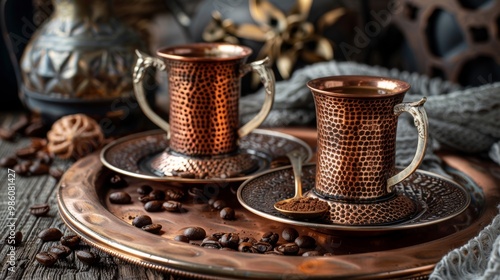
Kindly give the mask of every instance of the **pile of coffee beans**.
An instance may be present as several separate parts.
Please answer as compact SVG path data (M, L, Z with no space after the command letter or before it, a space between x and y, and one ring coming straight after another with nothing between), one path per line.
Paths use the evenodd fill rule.
M59 229L55 228L48 228L41 231L38 236L43 242L58 241L60 242L53 245L46 251L39 252L35 257L38 263L44 266L49 267L53 266L58 260L65 259L74 252L77 259L85 264L92 265L99 262L99 257L90 251L85 249L79 249L80 245L80 239L77 235L71 234L67 235L63 235Z

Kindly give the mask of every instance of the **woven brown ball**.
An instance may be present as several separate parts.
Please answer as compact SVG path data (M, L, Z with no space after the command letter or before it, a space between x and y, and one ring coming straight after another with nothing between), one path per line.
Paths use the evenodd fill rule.
M47 135L48 141L48 150L56 156L62 159L67 159L71 158L78 159L83 157L102 146L104 140L104 136L100 126L95 120L83 114L76 114L62 117L54 123Z

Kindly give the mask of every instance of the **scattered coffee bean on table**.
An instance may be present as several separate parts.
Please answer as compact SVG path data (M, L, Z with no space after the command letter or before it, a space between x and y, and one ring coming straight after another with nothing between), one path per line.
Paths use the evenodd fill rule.
M297 255L300 249L298 245L295 243L285 243L287 244L283 244L277 247L277 251L284 254L285 255Z
M89 251L84 250L80 250L75 253L78 259L82 262L89 265L92 265L98 262L99 259L98 256L93 253Z
M149 225L153 223L151 217L146 215L140 215L136 217L135 217L132 223L135 227L141 228L147 225Z
M273 245L275 245L278 241L279 239L279 235L276 233L270 231L263 234L260 241L265 242L267 242Z
M49 253L52 253L56 255L58 259L62 259L67 257L71 252L71 250L68 246L62 245L55 245L49 248Z
M206 236L206 230L200 227L188 227L190 228L186 228L183 233L184 236L188 237L189 240L201 240L205 238Z
M150 225L146 225L140 228L143 230L152 233L156 234L160 233L161 229L162 229L162 225L160 224L148 224Z
M55 241L60 240L60 239L63 235L61 231L59 229L55 228L49 228L42 230L38 235L38 236L41 240L45 242L48 241Z
M34 161L32 165L29 168L29 173L32 175L44 175L49 173L50 166L47 164L43 163L39 161Z
M114 204L130 204L132 200L130 195L126 192L122 191L117 191L119 192L114 192L109 195L109 201Z
M316 240L312 237L305 235L304 235L296 238L294 242L300 247L298 248L314 248L316 245Z
M299 234L297 230L293 228L289 227L285 227L287 228L284 228L281 235L283 239L289 242L294 242L297 237L299 237Z
M225 220L234 220L236 216L234 209L233 209L229 207L226 207L221 210L220 211L220 217Z
M60 180L64 173L64 171L60 168L56 167L52 167L49 169L49 173L54 179L59 180Z
M6 236L4 240L4 244L7 244L11 246L15 246L16 247L21 245L22 240L23 236L22 232L18 231L16 231L12 236L12 232L11 232Z
M159 200L151 200L153 201L149 201L144 204L144 209L148 212L159 212L163 210L163 202Z
M166 199L171 200L177 201L182 199L185 195L185 194L182 190L174 189L168 189L165 191Z
M35 257L38 262L43 265L48 267L53 266L56 262L57 261L57 257L54 253L46 252L39 252Z
M14 166L18 163L17 158L14 156L8 156L0 158L0 167L12 168Z
M114 174L109 180L111 187L116 188L123 188L127 186L128 186L128 184L126 180L124 178L117 174Z
M139 193L141 195L147 195L154 189L149 185L141 185L141 186L137 188L137 193Z
M214 201L212 205L213 208L217 210L222 210L225 206L226 208L226 202L222 200L218 199L219 200Z
M164 200L166 196L164 191L160 190L153 190L149 193L149 197L153 199L154 200Z
M189 238L184 235L176 235L174 238L175 241L181 241L179 242L189 243Z
M164 209L169 212L180 212L182 209L182 204L179 202L171 200L167 201L162 204L163 209Z
M320 252L316 251L308 251L306 252L305 252L301 255L305 257L321 256L322 254Z
M30 207L30 214L35 215L33 216L39 217L44 216L48 214L50 210L50 208L49 204L44 203L42 204L35 204Z
M72 235L67 235L63 236L60 238L60 242L61 244L69 247L72 248L77 247L75 246L79 245L80 239L81 238L76 235L70 234Z

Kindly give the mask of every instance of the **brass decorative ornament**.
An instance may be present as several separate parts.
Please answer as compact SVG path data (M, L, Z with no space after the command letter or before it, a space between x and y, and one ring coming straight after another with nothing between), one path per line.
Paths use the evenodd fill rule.
M268 56L272 64L276 66L278 73L285 79L289 78L299 58L309 63L332 60L334 53L333 42L322 35L324 30L332 25L346 13L345 8L336 8L326 12L320 17L315 25L307 20L313 0L298 0L289 12L285 13L270 2L265 0L249 0L249 7L250 13L256 24L250 23L236 24L230 19L223 19L221 14L217 11L213 12L211 21L204 30L202 37L206 42L226 42L238 44L242 38L263 43L257 55L257 60ZM258 83L258 76L254 75L252 81L252 87Z

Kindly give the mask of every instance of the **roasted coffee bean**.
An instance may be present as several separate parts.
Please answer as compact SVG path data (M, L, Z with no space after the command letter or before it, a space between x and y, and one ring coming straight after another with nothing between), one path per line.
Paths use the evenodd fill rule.
M203 240L201 244L201 247L215 249L221 249L222 247L221 243L217 240L214 240L210 238Z
M50 166L44 163L37 161L35 161L29 168L29 173L32 175L41 175L48 174L49 172Z
M251 253L255 252L255 249L252 248L253 244L249 242L241 242L238 247L238 251L240 252L244 252Z
M285 228L284 228L281 235L283 239L289 242L294 242L295 240L299 235L298 231L295 228L287 227Z
M156 234L160 233L161 229L162 229L162 225L158 224L148 224L150 225L146 225L140 228L143 230L152 233Z
M41 240L45 242L48 241L56 241L60 239L63 235L61 231L59 229L55 228L49 228L42 230L38 235L38 236Z
M76 253L75 253L78 259L82 262L89 265L92 265L98 262L99 259L98 256L93 253L89 251L83 250L79 250L81 251L76 251Z
M236 216L234 209L233 209L229 207L226 207L222 209L219 214L220 214L220 217L225 220L234 220Z
M14 131L15 133L19 133L27 127L30 123L29 118L25 115L23 114L10 128L10 130Z
M149 185L141 185L141 186L137 188L137 193L139 193L141 195L147 195L154 189Z
M114 204L130 204L132 200L130 195L126 192L122 191L117 191L119 192L114 192L109 195L109 201Z
M305 257L319 256L323 255L320 252L316 251L309 251L305 252L301 255Z
M217 210L222 210L225 206L226 208L226 202L222 200L218 199L219 200L214 201L212 205L213 208Z
M28 137L39 137L43 136L47 129L47 127L40 121L36 121L38 122L33 122L27 126L24 130L24 134Z
M296 238L294 242L300 247L298 248L314 248L316 245L316 240L312 237L304 235L305 236L300 236Z
M13 130L12 129L0 128L0 139L7 140L5 141L10 141L14 139L16 135L16 132Z
M138 200L142 203L144 204L150 201L154 201L154 198L153 198L148 195L141 195L143 196L139 196Z
M150 217L146 215L140 215L136 217L135 217L132 223L135 227L141 228L147 225L149 225L153 223L151 217Z
M43 265L47 267L53 266L56 262L57 261L57 257L54 253L46 252L39 252L35 257L38 262Z
M59 180L63 176L64 172L63 170L57 167L52 167L49 169L49 173L54 179Z
M117 174L116 174L112 176L111 177L109 180L110 186L114 188L123 188L127 186L128 186L128 184L126 180L124 178Z
M35 157L37 150L37 149L31 146L27 146L19 149L16 152L16 156L23 159L30 159Z
M23 234L22 236L22 232L18 231L14 232L9 232L9 234L5 237L4 244L6 244L12 246L17 246L21 245Z
M38 162L49 165L52 164L53 160L53 159L49 153L44 151L38 151L36 154L36 158Z
M208 205L213 206L214 202L218 200L218 197L213 197L208 200Z
M68 235L66 235L61 237L60 239L60 243L68 247L73 248L79 245L80 239L81 238L76 235L72 234Z
M181 241L179 242L189 243L189 238L184 235L176 235L174 238L175 241Z
M47 145L47 139L45 138L32 137L31 140L31 146L38 150L40 152L45 152L41 150L44 149Z
M244 242L248 242L252 244L259 242L253 237L244 237L240 238L239 244L240 243Z
M170 200L174 200L176 201L180 200L184 197L185 193L181 190L175 189L168 189L165 191L166 197L166 199Z
M231 248L236 249L238 248L239 243L240 239L238 234L234 233L226 233L219 238L219 240L222 245L222 246Z
M223 232L215 232L217 233L212 233L211 236L212 237L218 240L220 240L224 234L227 234Z
M153 200L144 204L144 209L148 212L159 212L163 210L163 205L162 201L157 200Z
M49 252L55 254L58 259L62 259L67 257L71 252L71 250L68 246L62 245L55 245L49 248Z
M180 212L182 209L182 204L179 202L170 200L168 201L167 201L162 204L164 209L169 212Z
M277 233L271 232L267 232L263 234L261 239L260 241L269 243L273 245L274 245L278 242L279 238L279 235Z
M14 156L8 156L0 158L0 167L12 168L14 166L18 163L17 158Z
M297 255L300 249L298 245L295 243L288 243L278 246L276 250L279 252L284 254L285 255Z
M15 171L17 175L25 175L29 174L29 169L32 163L31 161L23 161L19 163L12 167L14 171Z
M45 216L50 210L50 206L48 204L44 203L42 204L36 204L31 206L30 209L30 214L31 214L37 217Z
M188 240L200 240L206 237L206 230L200 227L189 227L184 230L183 235L184 235L190 239Z
M253 243L252 247L257 253L261 253L262 254L268 251L274 250L273 249L273 245L269 244L271 243L263 242L258 242L254 244Z
M160 190L153 190L149 193L149 197L153 199L154 200L164 200L166 196L164 191Z

